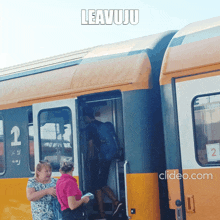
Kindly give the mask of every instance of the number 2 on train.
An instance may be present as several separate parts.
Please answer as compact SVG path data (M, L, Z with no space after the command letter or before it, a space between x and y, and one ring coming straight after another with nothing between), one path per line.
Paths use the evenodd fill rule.
M212 155L213 156L218 156L214 153L216 153L216 149L214 148L212 148L211 151L214 151Z

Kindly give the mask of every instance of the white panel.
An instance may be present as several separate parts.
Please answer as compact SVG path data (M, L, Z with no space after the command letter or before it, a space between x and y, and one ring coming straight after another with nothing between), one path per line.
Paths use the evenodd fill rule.
M179 127L180 143L181 152L182 160L182 169L195 169L208 168L206 167L202 167L196 162L195 155L195 149L193 132L192 109L192 101L195 96L205 94L220 92L220 76L211 77L186 81L182 82L177 82L176 85L177 104L178 118Z
M77 148L78 150L77 143L77 139L76 120L76 115L75 100L77 99L67 99L65 100L61 100L43 103L35 104L33 106L33 114L34 134L34 147L35 161L36 165L39 161L39 142L38 115L39 111L40 111L43 109L48 109L60 107L68 107L71 109L72 115L73 138L74 162L74 169L73 176L78 176L78 155ZM60 176L62 175L58 172L53 172L52 176Z

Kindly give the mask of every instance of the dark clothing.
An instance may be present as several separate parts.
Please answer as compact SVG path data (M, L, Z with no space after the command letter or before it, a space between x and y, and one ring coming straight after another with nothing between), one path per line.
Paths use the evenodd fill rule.
M110 165L111 165L111 161L116 157L117 151L117 144L116 137L113 124L109 122L104 123L96 120L94 120L88 125L87 129L88 141L92 140L93 145L94 149L94 157L93 157L89 159L89 163L90 169L92 190L93 192L100 189L105 186L107 186L107 183Z
M98 160L93 160L90 162L91 170L91 183L93 187L92 186L92 191L96 192L95 191L100 189L105 186L107 186L107 182L108 178L109 170L111 163L111 161L100 161L97 159Z
M86 213L83 206L82 206L78 207L79 208L73 210L69 209L70 208L64 210L63 212L62 210L62 219L65 220L85 220L86 218Z
M93 160L98 159L99 155L100 148L101 142L99 139L98 133L97 131L98 127L102 122L95 120L89 124L87 128L87 130L88 140L92 140L93 141L94 149L94 157L92 158Z
M105 122L105 123L95 120L89 124L87 128L88 134L88 140L92 140L93 141L94 151L94 155L93 159L106 160L110 160L110 161L116 157L117 152L118 148L117 144L117 140L113 124L109 122Z

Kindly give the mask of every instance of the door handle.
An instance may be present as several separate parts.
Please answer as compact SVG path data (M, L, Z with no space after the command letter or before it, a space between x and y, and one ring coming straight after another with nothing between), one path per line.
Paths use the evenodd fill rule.
M125 160L124 165L124 177L125 191L125 200L126 214L129 220L131 217L129 216L128 207L128 203L127 188L127 176L126 178L127 170L127 166L128 162L129 161Z
M186 205L186 212L193 213L195 212L195 208L194 197L193 195L186 195L185 199Z

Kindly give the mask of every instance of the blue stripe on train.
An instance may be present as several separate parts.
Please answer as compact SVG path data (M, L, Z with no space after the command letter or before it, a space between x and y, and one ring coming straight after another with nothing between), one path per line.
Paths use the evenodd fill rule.
M179 37L173 39L170 44L169 47L173 47L190 43L203 40L206 39L220 36L220 26L216 26L218 27L215 27L200 31L187 35L186 35Z

